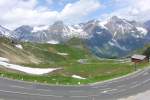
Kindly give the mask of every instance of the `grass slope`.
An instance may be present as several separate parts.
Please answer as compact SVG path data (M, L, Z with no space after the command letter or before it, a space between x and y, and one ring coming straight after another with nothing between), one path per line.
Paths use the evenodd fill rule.
M124 75L130 73L134 71L134 68L132 63L123 61L115 60L106 60L102 59L100 60L96 57L90 53L84 44L81 40L75 38L65 44L52 45L48 44L42 44L23 42L17 44L22 44L23 48L23 49L16 48L14 43L11 42L11 40L4 38L0 38L0 56L10 59L10 62L22 65L33 67L49 68L50 67L60 67L63 69L44 75L38 76L32 75L28 75L24 73L19 72L6 69L2 67L0 67L0 75L2 76L9 77L15 79L21 79L29 81L45 82L51 84L79 84L79 82L82 84L92 83L95 82L109 79ZM73 75L78 75L87 79L84 80L76 79L71 77ZM64 55L61 53L64 53L68 55Z

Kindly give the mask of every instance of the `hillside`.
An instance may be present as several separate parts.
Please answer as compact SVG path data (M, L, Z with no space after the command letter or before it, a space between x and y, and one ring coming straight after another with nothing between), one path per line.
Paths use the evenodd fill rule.
M75 38L74 38L70 41L64 44L55 44L55 45L44 43L46 44L39 43L21 42L13 41L9 39L1 37L0 40L0 56L2 60L5 58L9 59L9 65L13 66L12 64L35 68L59 68L59 70L45 74L39 76L25 73L20 71L14 70L7 68L7 69L1 65L0 66L0 75L12 78L18 79L22 79L30 81L38 80L36 81L41 82L45 82L45 81L52 84L60 83L61 84L79 84L79 82L82 84L90 83L108 79L120 76L131 72L134 71L132 64L129 60L124 59L120 60L103 59L99 59L91 53L82 40ZM8 64L2 61L0 62L3 63Z
M33 67L37 65L39 66L46 67L54 65L53 67L58 65L61 64L75 62L80 59L87 59L92 57L91 53L83 46L85 45L80 44L76 43L78 44L71 45L69 44L73 44L73 41L69 43L69 42L66 44L57 44L57 45L37 43L23 42L14 42L11 40L2 37L1 39L0 37L0 56L10 59L11 62L14 63L33 66ZM19 45L23 47L22 48L18 48L17 46ZM93 57L94 59L94 56Z

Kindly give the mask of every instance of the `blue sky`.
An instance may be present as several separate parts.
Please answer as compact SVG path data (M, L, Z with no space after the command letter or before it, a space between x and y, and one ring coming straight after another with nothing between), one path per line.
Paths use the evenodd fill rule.
M0 15L4 15L0 17L0 24L4 26L11 29L14 29L19 26L24 25L29 25L33 26L38 25L49 25L53 23L58 20L62 20L63 21L67 24L76 24L82 22L86 22L86 21L94 19L105 20L111 17L112 16L117 16L121 18L125 18L129 20L135 20L142 21L142 22L150 19L150 8L149 3L150 5L150 0L13 0L13 3L12 0L0 0Z
M78 0L37 0L40 2L37 4L44 6L46 6L53 10L60 11L64 8L66 4L71 3L73 3L77 1Z
M98 9L94 11L87 16L86 15L87 18L85 19L90 20L99 18L101 14L105 13L109 13L116 9L118 9L118 7L117 6L113 6L114 4L114 0L97 0L98 2L99 3L103 5L107 5L107 9L106 7L101 7L101 9ZM68 3L74 3L80 0L39 0L39 5L46 6L50 9L56 11L60 12ZM47 2L51 1L50 2L50 3Z

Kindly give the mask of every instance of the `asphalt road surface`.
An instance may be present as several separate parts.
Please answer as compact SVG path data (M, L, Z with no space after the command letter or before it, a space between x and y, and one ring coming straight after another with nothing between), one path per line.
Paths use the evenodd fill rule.
M110 81L99 83L89 85L81 86L51 86L34 83L31 83L13 80L8 79L4 78L0 78L0 100L117 100L118 98L122 98L137 94L145 91L150 90L150 69L148 68L145 69L140 71L139 71L136 73L123 78L117 79Z

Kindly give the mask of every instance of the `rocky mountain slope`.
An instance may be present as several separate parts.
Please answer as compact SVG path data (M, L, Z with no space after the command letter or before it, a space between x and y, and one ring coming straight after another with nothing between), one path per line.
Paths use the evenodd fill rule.
M2 27L0 27L0 34L1 36L12 37L16 39L16 40L34 42L42 43L57 44L67 43L69 41L73 38L77 38L85 42L87 48L89 48L92 52L98 56L103 57L119 57L127 55L130 52L137 49L142 47L150 41L150 26L147 21L145 24L134 21L129 21L125 19L118 18L117 16L113 16L112 18L102 21L96 20L92 20L88 22L79 24L77 25L65 25L62 21L58 21L53 24L49 26L44 25L38 26L33 27L24 25L18 28L13 31L11 31Z
M111 57L123 56L136 49L144 46L149 41L147 37L149 32L148 31L144 26L143 24L138 23L134 21L128 21L124 19L121 19L115 16L108 20L100 22L96 21L88 22L87 24L88 26L84 29L91 29L87 31L90 33L92 33L92 37L87 40L88 44L93 52L97 55L100 56L106 57L110 57L111 54Z

